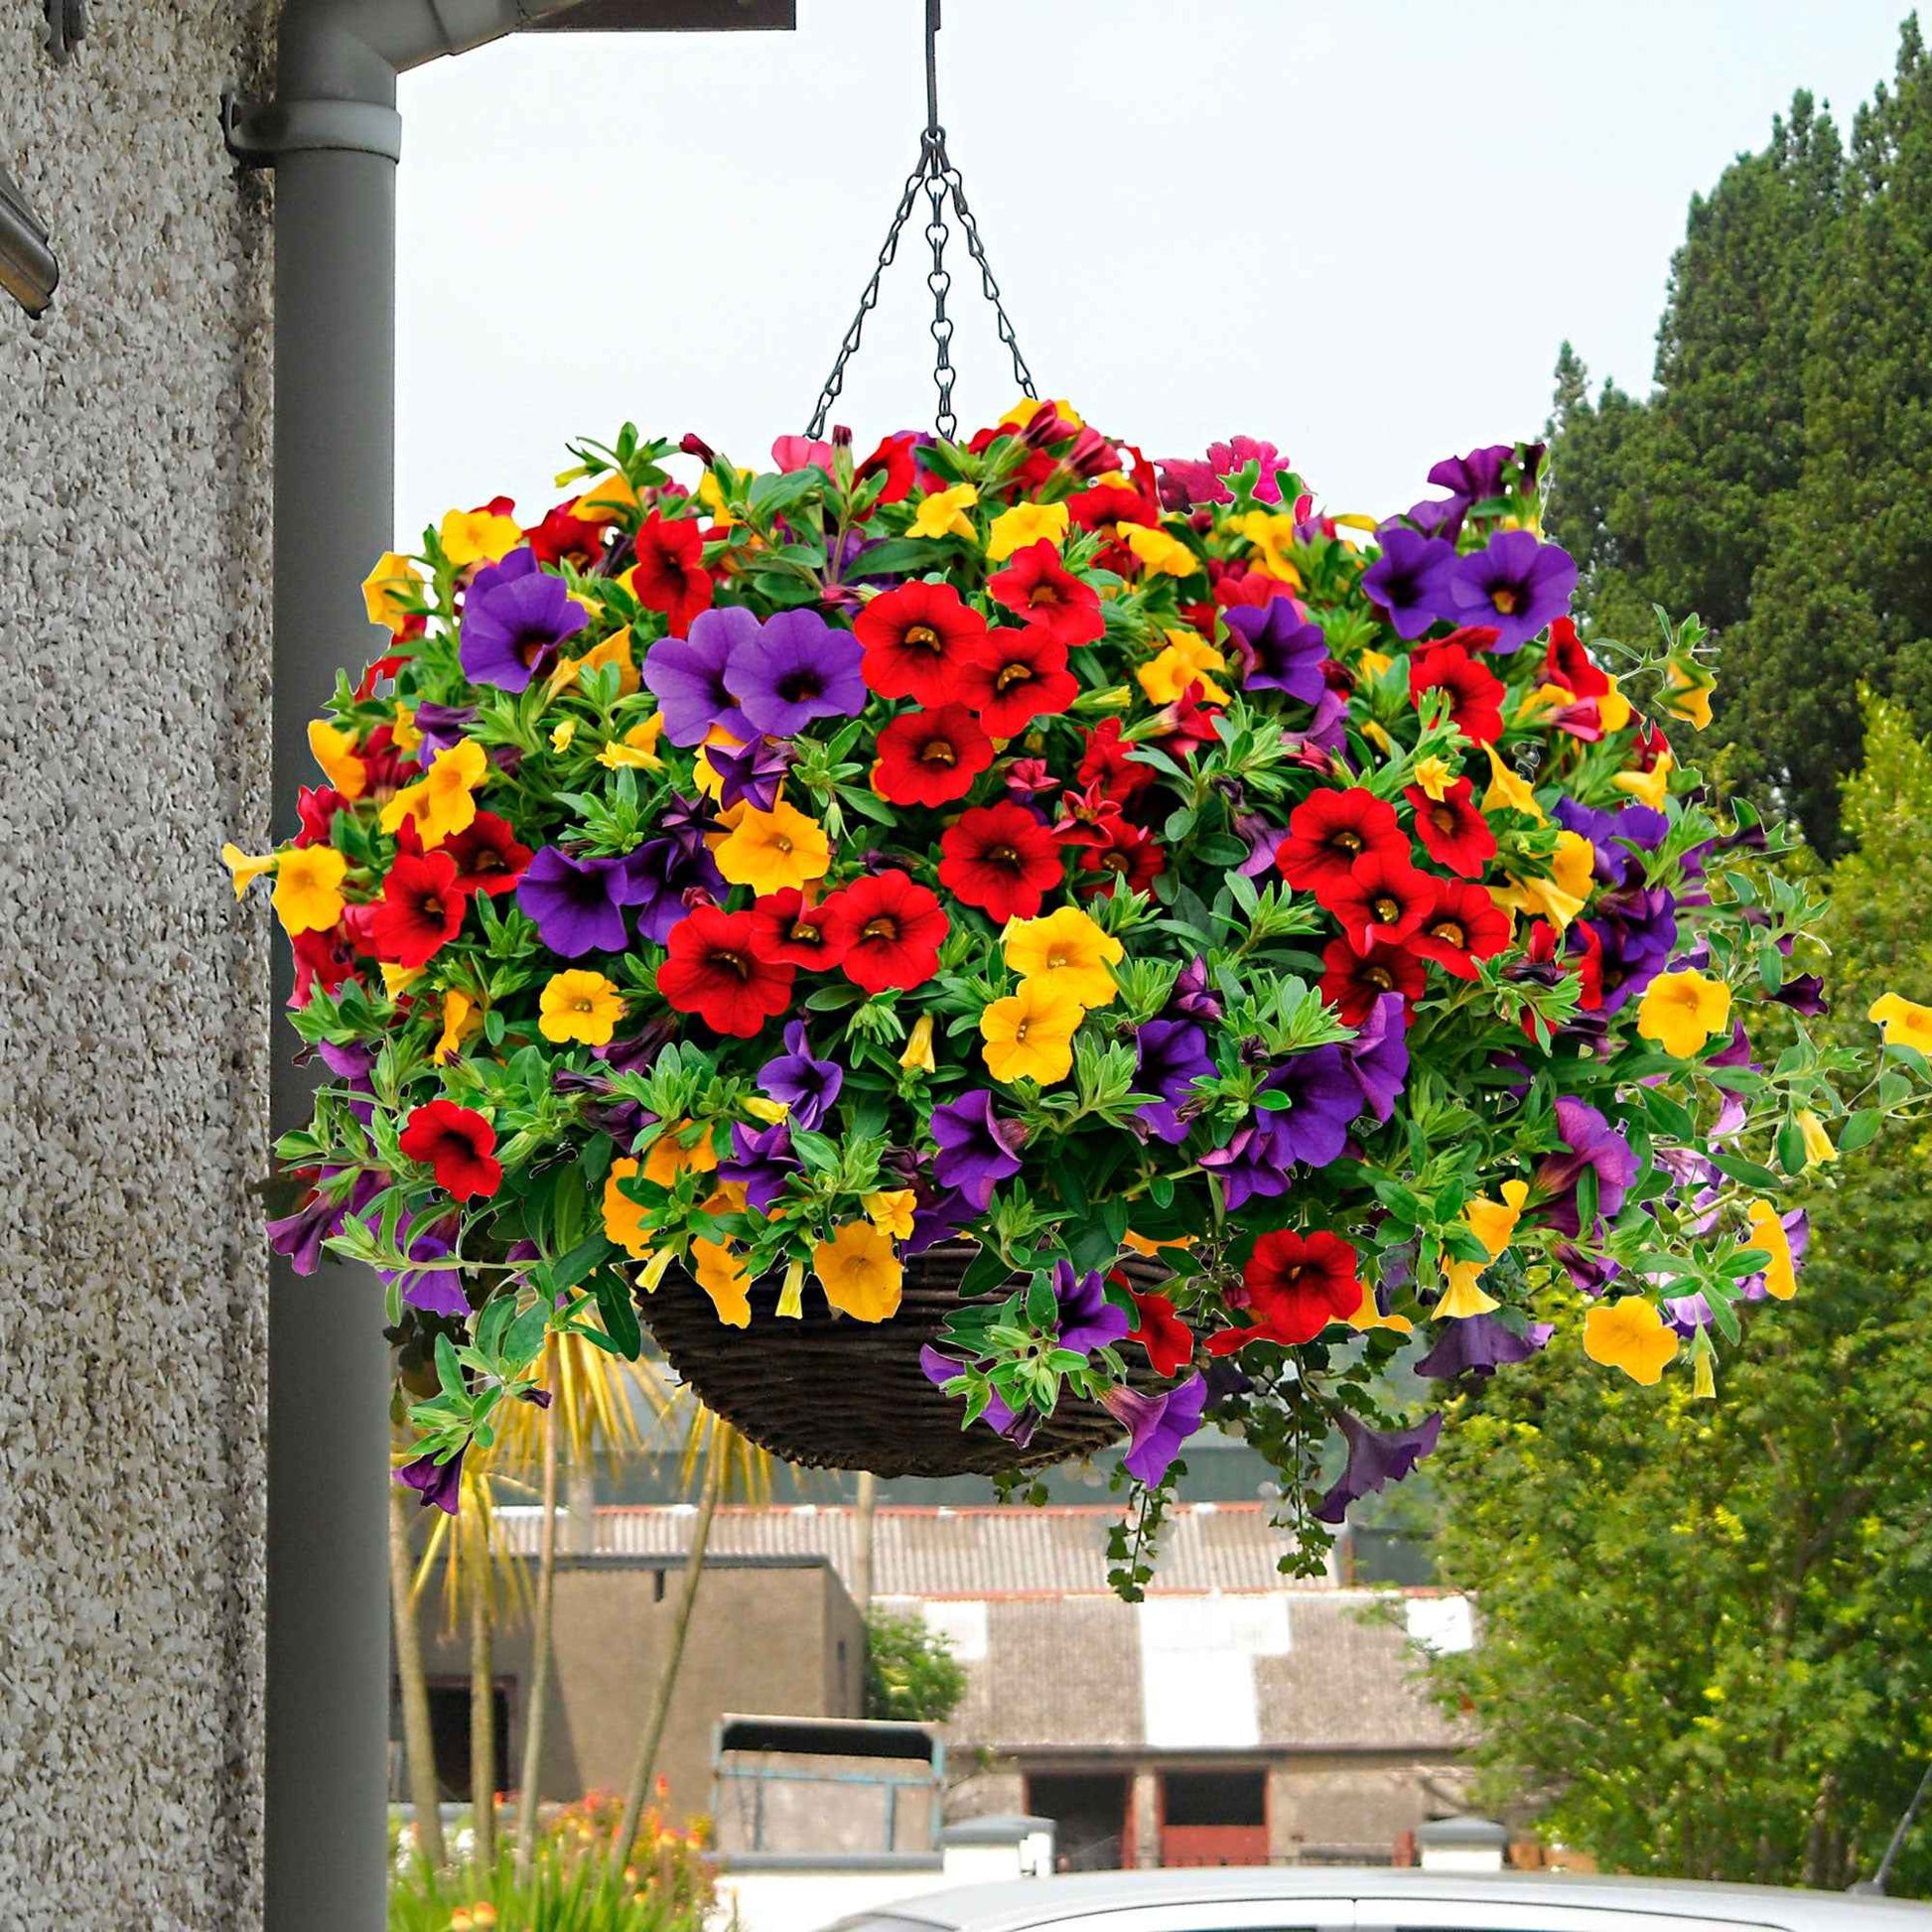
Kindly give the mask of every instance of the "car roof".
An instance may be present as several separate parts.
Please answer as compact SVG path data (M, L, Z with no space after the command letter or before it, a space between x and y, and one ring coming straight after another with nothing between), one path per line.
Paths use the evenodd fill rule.
M1075 1915L1146 1906L1340 1897L1363 1900L1538 1903L1660 1914L1813 1932L1929 1932L1932 1907L1906 1900L1751 1885L1558 1872L1473 1874L1376 1866L1178 1867L1174 1868L1063 1874L944 1889L857 1914L840 1924L853 1927L886 1918L973 1932L1017 1932Z

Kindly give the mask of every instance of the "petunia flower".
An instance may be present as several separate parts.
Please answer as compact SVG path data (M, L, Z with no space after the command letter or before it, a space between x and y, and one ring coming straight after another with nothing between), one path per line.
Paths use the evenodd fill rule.
M418 1491L420 1506L436 1508L453 1517L459 1513L464 1449L444 1461L435 1454L426 1454L398 1466L393 1473L395 1482Z
M1866 1013L1868 1021L1881 1027L1883 1045L1908 1047L1923 1053L1932 1054L1932 1008L1916 1004L1895 993L1885 993L1873 1002Z
M903 1270L890 1238L866 1219L836 1227L830 1240L818 1243L813 1250L812 1268L832 1308L861 1321L877 1322L891 1318L900 1304Z
M1042 541L1055 547L1063 541L1069 526L1069 512L1065 501L1054 502L1021 501L995 517L990 527L985 551L987 563L1003 563L1019 551Z
M653 644L645 654L641 681L657 696L666 735L674 745L693 746L703 743L714 728L721 728L736 741L745 744L758 736L725 679L735 651L756 652L762 630L757 616L740 606L704 611L693 620L688 635L678 632Z
M976 1211L986 1207L998 1182L1020 1172L1024 1131L1017 1122L1002 1120L995 1113L992 1093L977 1088L932 1109L928 1128L938 1148L932 1170L941 1186L957 1190Z
M821 824L781 799L766 813L748 805L741 808L729 831L712 854L719 872L729 884L749 886L759 896L804 887L823 877L830 864L830 844Z
M1374 853L1408 863L1410 846L1390 802L1358 786L1341 790L1326 787L1312 792L1289 814L1289 835L1277 850L1277 864L1294 890L1311 893L1326 906L1329 896L1349 886L1356 860Z
M1427 482L1452 491L1452 496L1466 504L1495 499L1503 493L1503 470L1514 454L1514 446L1500 444L1480 448L1460 457L1445 458L1434 465L1428 475Z
M456 864L456 890L466 894L479 892L493 897L514 890L533 856L531 850L519 842L508 822L495 813L480 810L469 827L445 840L441 848Z
M793 756L789 748L762 736L735 749L710 743L701 755L718 778L718 804L727 810L743 801L761 811L770 811L777 801L782 782L790 767Z
M1713 1035L1725 1029L1729 1019L1730 989L1725 982L1692 970L1666 973L1653 980L1638 1005L1637 1033L1677 1058L1691 1058L1701 1051Z
M555 1043L576 1042L596 1047L609 1044L626 1008L617 985L602 973L573 968L551 975L539 994L539 1030L544 1038Z
M1474 801L1472 780L1460 776L1432 797L1419 783L1406 786L1403 795L1412 808L1414 833L1433 860L1464 879L1477 880L1498 850L1494 833Z
M1208 1021L1220 1020L1223 1012L1222 1004L1208 989L1207 969L1205 957L1197 955L1181 970L1168 1002L1172 1011Z
M1016 803L1002 801L967 811L941 835L938 879L964 903L986 911L996 924L1038 914L1047 890L1059 886L1065 874L1061 849L1035 814Z
M1410 1061L1406 1037L1407 1003L1398 991L1380 995L1360 1023L1355 1037L1340 1046L1343 1061L1360 1090L1367 1109L1383 1124L1389 1121L1408 1074Z
M1493 626L1499 634L1491 648L1499 655L1513 652L1566 612L1578 581L1577 565L1561 547L1543 544L1527 530L1504 530L1493 533L1483 550L1456 560L1449 586L1448 602L1456 621Z
M1252 1325L1220 1329L1207 1338L1210 1354L1231 1354L1257 1340L1293 1347L1314 1339L1331 1321L1347 1321L1362 1301L1356 1251L1325 1230L1304 1235L1293 1230L1274 1230L1261 1235L1243 1272L1241 1306L1256 1318Z
M1680 1347L1679 1337L1665 1322L1656 1307L1642 1296L1625 1296L1612 1303L1595 1305L1586 1311L1584 1327L1585 1352L1593 1362L1618 1368L1645 1387L1657 1384L1665 1367L1676 1357Z
M1115 1285L1126 1287L1138 1311L1136 1325L1125 1335L1127 1340L1140 1342L1146 1349L1151 1366L1159 1376L1172 1377L1179 1373L1192 1360L1194 1336L1191 1330L1178 1316L1170 1298L1157 1292L1143 1293L1132 1288L1124 1275L1114 1275Z
M1305 704L1318 705L1326 689L1322 666L1327 654L1325 637L1320 626L1303 619L1292 597L1273 598L1263 607L1237 606L1226 611L1226 621L1243 668L1242 681L1246 690L1277 689Z
M978 504L978 489L970 483L960 483L929 493L919 504L905 534L914 539L937 540L950 536L963 538L970 543L977 542L977 531L967 511Z
M1101 928L1089 914L1075 907L1062 906L1046 916L1016 921L1003 936L1002 951L1006 965L1025 980L1038 983L1086 1009L1110 1005L1119 993L1111 969L1126 956L1121 941Z
M395 791L379 812L378 821L381 830L398 835L405 823L410 824L423 850L429 850L473 825L479 811L474 793L493 775L488 756L476 740L464 739L446 751L437 752L421 780Z
M1178 1017L1145 1021L1136 1031L1137 1068L1135 1090L1160 1096L1136 1107L1136 1117L1154 1136L1173 1146L1184 1141L1190 1128L1177 1109L1190 1097L1196 1082L1212 1078L1215 1071L1204 1030L1191 1019Z
M493 1127L481 1113L440 1097L413 1109L399 1134L398 1144L405 1157L432 1167L438 1184L456 1199L489 1197L499 1189L504 1172L493 1154L495 1139Z
M381 625L398 634L408 627L414 614L411 607L420 601L424 579L411 558L389 551L382 555L360 586L369 622Z
M1312 1168L1324 1167L1339 1157L1345 1144L1347 1128L1363 1109L1365 1098L1361 1084L1348 1070L1339 1046L1325 1045L1292 1054L1262 1082L1258 1098L1276 1131L1278 1151Z
M307 737L312 753L332 787L347 802L361 796L368 781L368 766L357 754L355 736L333 727L322 719L309 723Z
M469 900L459 886L456 860L444 851L423 854L400 853L390 867L371 926L376 957L407 967L421 967L461 929Z
M1409 1006L1423 997L1427 989L1426 964L1404 946L1374 943L1364 952L1358 951L1346 936L1336 936L1324 948L1321 956L1325 972L1318 986L1323 999L1335 1008L1344 1024L1359 1028L1385 996L1395 996L1402 1002L1405 1028Z
M756 731L777 738L793 738L819 718L856 716L864 709L867 688L861 674L862 646L852 632L833 628L814 610L783 610L765 621L757 643L741 642L729 654L723 673L725 684Z
M743 1187L746 1206L758 1214L768 1214L774 1202L783 1194L790 1176L801 1170L802 1165L792 1151L790 1124L782 1121L757 1131L738 1121L731 1125L732 1154L717 1169L720 1179Z
M1128 1313L1108 1298L1100 1271L1078 1273L1067 1259L1056 1260L1052 1281L1057 1308L1058 1345L1087 1357L1096 1348L1109 1346L1125 1338L1132 1324Z
M994 760L993 741L965 703L948 702L935 710L914 710L893 720L879 733L873 782L880 795L895 804L936 807L962 798Z
M786 1106L791 1121L802 1130L817 1131L838 1096L843 1083L844 1071L835 1061L816 1059L810 1052L803 1024L795 1020L787 1026L783 1036L786 1052L767 1061L757 1071L759 1090Z
M1103 1406L1129 1431L1130 1443L1123 1461L1128 1472L1150 1488L1164 1481L1183 1443L1199 1430L1207 1394L1206 1383L1198 1373L1176 1387L1149 1397L1126 1386L1114 1386L1102 1395Z
M986 618L965 604L951 585L912 581L871 600L854 620L853 632L863 648L862 671L865 683L882 697L911 700L928 709L944 706L956 696L958 662L987 634Z
M1410 700L1420 712L1427 695L1439 690L1449 694L1449 720L1465 738L1488 745L1500 737L1503 729L1502 704L1507 692L1504 684L1453 637L1420 648L1409 657Z
M1496 956L1508 946L1512 922L1482 888L1465 880L1434 880L1434 901L1414 931L1403 942L1412 952L1431 960L1454 977L1472 981L1478 977L1476 962Z
M1016 994L989 1003L980 1016L983 1059L996 1080L1009 1083L1026 1077L1047 1086L1067 1077L1072 1065L1072 1038L1087 1011L1064 990L1044 979L1024 978Z
M1383 610L1398 636L1410 640L1421 637L1438 620L1449 614L1450 580L1457 560L1453 544L1393 523L1379 531L1380 557L1362 574L1362 594Z
M622 884L616 890L621 902L635 908L640 935L656 944L665 944L672 929L685 917L696 896L719 900L726 896L726 881L710 850L675 836L651 839L622 857Z
M843 953L830 932L830 901L813 902L803 888L788 888L757 899L752 908L752 943L758 956L768 961L823 971L835 970Z
M1317 1502L1312 1512L1317 1520L1333 1525L1344 1522L1349 1504L1411 1474L1417 1462L1432 1452L1440 1436L1444 1418L1441 1412L1432 1413L1420 1426L1390 1432L1376 1431L1344 1411L1336 1420L1347 1447L1347 1458L1341 1477Z
M460 660L465 677L475 684L486 684L514 694L526 690L535 678L547 677L556 665L563 641L584 628L590 616L572 597L565 579L542 569L534 553L526 547L511 551L499 562L481 570L466 593L460 628Z
M703 536L695 518L667 519L655 509L644 520L633 538L635 563L618 578L645 608L665 614L670 637L684 638L713 601L714 582L701 566Z
M1025 1438L1032 1435L1032 1412L1020 1419L995 1391L977 1421L1018 1444L1025 1439L1016 1424L1025 1423ZM921 1347L919 1357L921 1371L935 1387L941 1388L959 1376L966 1364L929 1343Z
M669 934L666 958L656 970L658 992L679 1012L695 1014L721 1035L748 1038L758 1035L766 1021L789 1007L795 968L760 960L752 946L751 913L707 905L695 907Z
M992 738L1001 739L1016 737L1037 717L1061 715L1079 694L1079 685L1067 668L1067 647L1044 625L1028 624L995 628L965 651L956 673L956 695Z
M1042 625L1061 645L1071 648L1100 639L1105 632L1105 620L1097 590L1065 569L1055 542L1042 539L1016 550L1008 568L990 577L987 588L992 600L1029 622Z
M1573 1238L1581 1238L1577 1183L1586 1167L1596 1171L1598 1216L1612 1219L1620 1212L1625 1192L1635 1178L1639 1162L1620 1129L1613 1129L1600 1111L1567 1094L1555 1102L1556 1121L1565 1152L1545 1156L1535 1173L1535 1192L1547 1202L1543 1217L1552 1228Z
M346 904L340 889L348 871L347 857L331 846L292 849L280 855L276 865L272 901L282 927L293 938L309 932L325 932L335 927L342 918Z
M1410 939L1436 907L1438 881L1413 866L1406 852L1399 856L1379 849L1355 860L1345 883L1328 885L1316 897L1337 920L1353 945L1365 952L1373 942L1401 943Z
M1453 1379L1465 1375L1484 1380L1499 1367L1526 1361L1546 1346L1554 1332L1553 1323L1530 1323L1520 1335L1493 1314L1479 1313L1438 1327L1430 1350L1415 1363L1415 1372L1429 1379Z
M871 995L894 989L909 991L925 983L937 971L939 950L950 927L937 896L896 868L855 879L829 901L827 931L839 953L840 971Z
M626 939L621 903L627 902L631 888L625 859L613 857L574 859L555 846L540 849L526 868L516 890L519 908L533 920L546 947L565 958L575 958L593 951L620 952L625 949Z

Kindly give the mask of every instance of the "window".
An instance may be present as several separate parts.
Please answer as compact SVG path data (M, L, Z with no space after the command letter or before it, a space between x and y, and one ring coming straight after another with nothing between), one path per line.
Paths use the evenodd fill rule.
M1027 1780L1027 1809L1032 1814L1055 1821L1055 1864L1059 1870L1106 1870L1126 1867L1131 1798L1130 1780L1125 1773L1079 1773L1033 1774Z

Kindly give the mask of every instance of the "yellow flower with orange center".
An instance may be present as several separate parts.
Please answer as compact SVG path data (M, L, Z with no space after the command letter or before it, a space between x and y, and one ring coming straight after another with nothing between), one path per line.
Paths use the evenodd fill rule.
M1203 696L1210 701L1226 702L1229 693L1207 673L1227 668L1224 655L1193 630L1178 627L1166 630L1167 645L1153 660L1137 668L1136 676L1148 698L1158 706L1176 702L1191 684L1199 683Z
M1679 1351L1679 1338L1664 1322L1657 1309L1641 1296L1626 1296L1611 1304L1591 1306L1585 1317L1585 1351L1590 1360L1619 1369L1644 1386L1654 1385Z
M991 525L985 554L989 563L1005 562L1017 551L1043 539L1057 546L1064 540L1069 526L1069 509L1065 502L1044 503L1023 502L1001 513Z
M1191 576L1204 568L1200 560L1186 544L1163 529L1124 522L1116 526L1119 538L1148 572L1181 578Z
M891 1318L899 1306L903 1271L889 1235L869 1220L858 1220L836 1227L830 1240L814 1246L812 1267L831 1307L857 1319L873 1323Z
M601 972L570 968L551 975L540 992L539 1032L553 1043L575 1042L593 1046L608 1045L626 1008L617 985Z
M335 927L346 905L340 890L349 866L346 857L330 845L292 848L279 856L272 901L283 928L291 937L310 930L322 931Z
M909 1189L877 1190L862 1197L868 1219L885 1234L895 1239L903 1239L911 1235L913 1218L917 1197L915 1192Z
M475 822L478 809L474 794L493 770L482 746L474 740L465 739L438 754L424 777L416 783L398 790L382 808L379 821L382 830L394 834L406 817L414 820L424 850L436 849L447 836L464 831Z
M1025 980L1089 1009L1107 1006L1116 998L1118 990L1110 968L1125 957L1121 940L1105 932L1087 913L1076 907L1061 907L1043 916L1011 922L1004 935L1003 956L1008 967Z
M1692 970L1661 974L1646 990L1638 1006L1637 1032L1679 1059L1693 1057L1729 1022L1730 990L1725 982Z
M1044 979L1026 978L1014 995L989 1003L980 1018L984 1061L995 1078L1005 1083L1029 1077L1046 1086L1066 1077L1072 1066L1072 1038L1085 1016L1085 1009L1068 991Z
M439 542L450 563L459 570L479 562L498 562L522 541L522 532L514 519L484 510L464 511L452 509L443 518L439 531Z
M413 614L408 607L417 600L424 580L412 561L399 553L389 552L383 554L361 585L368 621L397 633L407 626Z
M766 812L748 805L728 821L732 828L714 849L713 856L721 874L730 884L750 886L759 897L788 889L802 889L825 875L830 863L829 840L819 823L780 799Z
M911 538L936 540L949 536L958 536L970 541L977 541L977 531L967 512L979 502L977 487L968 483L960 483L929 494L921 502L906 533Z
M1867 1019L1883 1028L1883 1045L1908 1047L1932 1055L1932 1009L1906 1000L1894 993L1886 993L1871 1004Z

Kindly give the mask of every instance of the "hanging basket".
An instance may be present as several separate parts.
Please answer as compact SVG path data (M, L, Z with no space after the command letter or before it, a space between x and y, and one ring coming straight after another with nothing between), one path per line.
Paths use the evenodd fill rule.
M980 1424L961 1429L961 1405L925 1376L919 1355L959 1305L959 1287L979 1248L964 1241L942 1243L906 1262L899 1308L893 1319L876 1324L853 1321L833 1311L815 1289L807 1292L802 1319L776 1318L777 1276L751 1289L753 1335L720 1323L713 1303L682 1270L672 1270L642 1307L643 1316L672 1366L705 1404L759 1448L801 1466L868 1470L883 1477L992 1475L1081 1459L1122 1440L1123 1427L1099 1405L1066 1397L1022 1446ZM1116 1270L1145 1293L1168 1277L1159 1264L1129 1255ZM1130 1377L1156 1387L1155 1377Z

